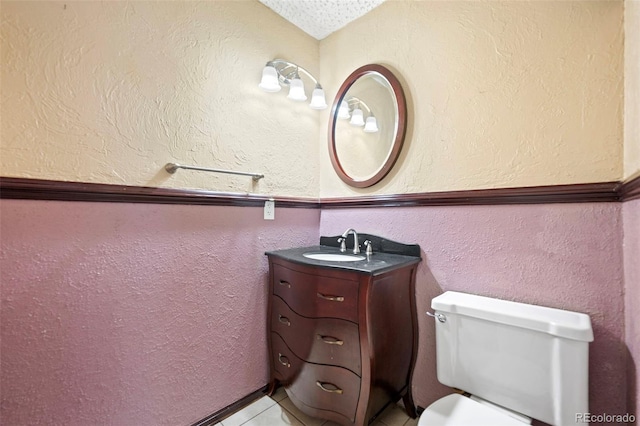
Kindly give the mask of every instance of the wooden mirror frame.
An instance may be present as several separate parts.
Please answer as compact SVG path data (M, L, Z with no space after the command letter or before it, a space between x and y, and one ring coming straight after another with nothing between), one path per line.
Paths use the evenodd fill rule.
M361 188L369 187L379 182L390 172L397 160L404 142L407 126L407 111L405 94L399 81L395 75L387 68L378 64L368 64L357 69L350 75L346 79L337 92L332 108L328 128L328 137L330 158L334 169L342 181L351 186ZM347 174L344 169L338 158L336 147L335 131L338 109L342 101L353 84L360 78L371 73L378 73L386 79L391 87L396 99L396 106L398 115L397 119L398 123L397 131L389 155L384 163L373 176L363 180L358 180Z

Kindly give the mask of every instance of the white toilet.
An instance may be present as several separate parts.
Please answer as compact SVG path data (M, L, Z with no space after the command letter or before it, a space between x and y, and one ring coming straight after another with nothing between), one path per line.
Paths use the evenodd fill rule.
M468 397L456 393L441 398L425 409L419 420L418 426L460 426L483 425L491 426L531 424L532 418L554 425L578 425L576 413L588 413L588 343L594 340L589 316L585 314L455 292L446 292L431 301L435 313L438 380L445 385L459 389L472 395Z

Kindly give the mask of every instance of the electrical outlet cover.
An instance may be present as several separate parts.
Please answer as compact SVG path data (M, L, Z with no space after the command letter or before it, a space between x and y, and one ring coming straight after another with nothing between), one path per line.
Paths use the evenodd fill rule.
M267 200L269 201L265 201L264 210L264 219L267 220L274 220L275 218L275 201L273 200Z

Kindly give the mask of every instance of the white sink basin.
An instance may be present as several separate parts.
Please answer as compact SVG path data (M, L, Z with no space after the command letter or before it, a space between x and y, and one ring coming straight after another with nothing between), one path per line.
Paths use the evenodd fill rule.
M345 254L318 253L304 253L303 256L312 259L317 260L339 262L348 262L364 260L365 258L364 256Z

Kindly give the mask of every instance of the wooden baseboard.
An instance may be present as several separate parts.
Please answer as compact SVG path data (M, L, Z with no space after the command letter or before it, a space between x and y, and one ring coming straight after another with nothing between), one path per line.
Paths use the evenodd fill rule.
M0 177L0 199L16 199L132 203L262 207L265 201L273 199L278 207L291 208L332 209L372 207L453 206L474 205L543 204L556 203L619 202L640 198L640 175L623 182L612 182L471 190L403 194L375 195L318 199L301 197L291 197L215 192L211 191L129 186L91 183L58 181L22 178Z
M540 204L561 203L610 202L621 201L618 194L619 182L559 185L527 187L452 191L423 193L388 195L361 196L348 198L322 198L321 203L321 208L326 209L359 207L392 207L474 205Z
M198 205L257 207L264 206L265 201L275 199L278 207L299 208L319 208L319 200L309 198L256 195L252 194L216 192L213 191L131 186L91 183L4 177L0 177L0 199L21 199L67 201L131 203Z
M627 201L640 198L640 172L634 177L629 179L621 184L619 191L620 195L622 201Z
M221 422L224 418L228 417L248 405L265 395L268 387L266 384L265 386L249 394L228 406L202 419L191 425L192 426L211 426Z

